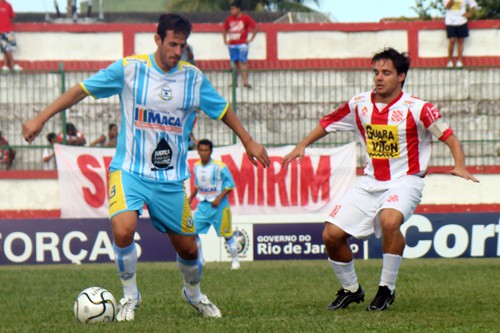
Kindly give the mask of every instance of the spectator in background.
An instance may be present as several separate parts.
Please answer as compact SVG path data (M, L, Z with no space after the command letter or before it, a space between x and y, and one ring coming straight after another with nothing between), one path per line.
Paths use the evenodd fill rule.
M445 21L447 36L449 40L448 49L448 58L447 67L450 68L452 67L463 68L463 58L464 38L469 37L468 23L467 25L468 19L473 12L477 4L475 0L442 0L445 7ZM453 58L454 47L457 43L457 61L454 65Z
M55 170L57 169L56 164L55 153L53 147L54 143L56 143L57 135L53 132L49 132L46 137L48 141L51 146L50 148L44 148L42 155L42 159L44 163L43 166L43 170Z
M0 130L0 163L5 169L9 169L11 166L15 157L15 151L9 146L9 142L4 138L2 133Z
M82 132L76 129L75 125L72 123L67 122L66 127L66 145L82 146L86 144L86 140ZM64 143L63 139L64 135L62 131L57 135L57 140L56 138L57 143L63 144Z
M22 67L15 63L13 58L12 53L16 48L16 42L14 34L13 20L15 16L14 12L11 5L5 0L0 0L0 48L4 56L4 63L2 68L2 72L7 72L11 70L17 71L21 71Z
M116 124L113 123L108 126L108 130L107 137L103 134L101 135L95 140L89 144L89 146L93 146L112 147L116 147L117 141L118 132L118 128Z
M192 46L190 44L186 44L181 56L181 61L185 61L195 66L197 66L194 55Z
M247 72L248 68L247 59L248 59L249 43L254 40L257 32L257 26L254 20L248 15L241 12L241 1L233 1L230 6L230 11L231 15L227 18L224 24L223 38L225 44L229 45L229 50L231 62L235 64L237 70L241 70L241 74L244 87L248 88L252 88L248 81L248 76ZM252 35L248 38L249 31Z

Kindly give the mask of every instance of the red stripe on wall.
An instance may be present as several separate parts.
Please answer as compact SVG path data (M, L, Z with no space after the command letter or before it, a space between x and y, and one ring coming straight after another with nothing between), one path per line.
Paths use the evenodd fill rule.
M267 60L249 60L249 69L264 69L297 68L305 69L316 68L370 68L370 58L358 59L314 59L278 60L277 48L279 32L314 31L369 32L390 30L407 32L408 50L412 60L412 67L446 67L447 57L431 58L421 58L418 53L419 37L419 32L425 30L438 30L445 31L444 20L438 21L384 21L377 23L297 23L291 24L259 23L259 32L266 35ZM118 32L122 34L123 46L123 56L128 56L135 53L135 33L151 33L151 39L156 30L156 22L145 24L113 23L79 24L15 23L15 32L43 32L96 33ZM103 61L57 61L33 61L18 59L19 64L27 70L58 70L60 62L64 64L66 70L88 70L95 71L107 66L116 59L111 59L107 62ZM463 63L467 67L483 67L500 66L500 56L466 56ZM492 29L498 29L499 25L498 20L474 20L469 22L469 30ZM230 69L229 61L225 59L198 61L201 69ZM193 24L193 32L202 33L221 33L223 28L219 23Z
M500 212L500 204L483 204L461 205L448 204L446 205L434 205L427 204L423 205L419 205L415 211L415 214L451 213L469 213L492 212ZM60 210L0 210L0 219L35 219L56 218L60 218L61 214Z
M434 213L467 213L490 212L500 212L500 204L482 204L460 205L449 204L445 205L437 205L428 204L424 205L420 205L416 208L415 213L417 214L421 214L425 213L429 214Z
M26 219L41 218L39 219L46 218L61 218L61 210L2 210L0 213L0 219Z

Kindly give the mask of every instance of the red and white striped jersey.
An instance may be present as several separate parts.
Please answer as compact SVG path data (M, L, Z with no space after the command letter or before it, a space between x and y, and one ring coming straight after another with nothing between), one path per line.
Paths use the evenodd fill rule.
M320 124L327 132L340 131L354 131L358 136L365 152L366 166L364 170L365 174L382 181L396 179L405 175L414 175L425 176L431 154L432 146L432 136L428 127L441 117L440 113L432 104L412 96L404 91L393 101L385 106L382 110L378 109L373 99L374 93L370 91L355 96L345 104L321 119ZM447 126L438 139L443 141L453 134L453 130Z

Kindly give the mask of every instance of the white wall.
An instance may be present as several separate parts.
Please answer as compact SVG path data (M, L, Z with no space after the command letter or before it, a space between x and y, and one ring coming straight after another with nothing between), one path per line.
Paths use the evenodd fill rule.
M277 51L279 60L302 59L328 59L369 58L375 52L386 46L390 46L402 51L408 51L408 36L406 30L387 30L383 31L350 32L336 31L295 31L277 32ZM123 38L121 32L102 32L98 33L76 32L17 32L16 36L18 48L15 52L15 59L26 61L70 60L115 61L123 56ZM228 48L223 42L221 32L193 32L189 40L193 46L197 60L229 60ZM500 29L476 29L470 31L470 38L466 38L464 54L468 56L500 56ZM447 57L447 42L445 30L419 30L418 57ZM250 45L249 60L265 60L267 56L267 37L265 32L260 32ZM152 33L135 33L135 53L152 53L156 48Z
M482 174L476 176L480 181L479 185L454 176L442 174L430 174L425 179L426 186L424 188L422 204L455 204L459 205L474 204L500 204L500 193L497 188L500 188L500 175ZM0 200L0 210L55 210L60 209L60 201L58 181L56 179L48 180L18 180L0 179L0 193L4 194ZM247 222L248 218L243 217L235 217L236 221ZM252 216L252 220L256 219Z
M16 40L18 47L15 52L15 60L43 61L56 60L83 60L106 61L113 61L122 57L123 53L123 46L122 35L120 32L98 33L81 33L59 32L20 32L16 34Z
M227 46L224 44L223 40L222 33L201 33L193 32L190 36L188 42L192 45L196 60L229 60L229 54ZM264 60L267 58L266 47L266 37L265 33L258 33L250 45L249 54L249 60ZM156 50L156 46L154 42L154 33L137 33L135 36L135 53L151 53Z
M470 36L464 40L464 56L500 56L500 29L478 29L476 30L470 30ZM445 30L421 30L419 33L419 57L427 58L432 57L446 57L447 53L448 39L447 39Z
M393 47L401 51L407 51L408 47L407 33L404 31L390 30L392 31L358 32L322 31L292 32L278 32L278 58L283 60L290 59L327 59L336 58L340 59L353 58L370 58L374 53L382 48L389 46Z

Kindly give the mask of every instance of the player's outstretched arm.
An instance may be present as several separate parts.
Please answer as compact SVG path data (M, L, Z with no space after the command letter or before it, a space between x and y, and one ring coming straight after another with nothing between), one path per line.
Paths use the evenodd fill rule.
M258 166L258 161L265 168L270 165L270 160L267 153L266 149L260 144L253 140L253 139L243 126L230 106L228 106L228 109L222 120L227 126L233 130L240 140L245 148L248 157L252 163L256 166Z
M296 146L293 150L282 158L281 164L282 168L287 168L290 162L296 158L298 158L299 165L305 153L305 148L328 134L328 132L323 129L324 128L319 125L309 133L307 137L306 137L299 143Z
M463 150L461 145L458 139L455 135L452 135L444 141L448 146L450 150L455 162L455 167L449 172L453 175L463 178L467 180L471 180L474 182L480 182L473 175L468 172L465 166L465 159Z
M28 143L31 143L40 133L44 125L51 117L60 112L69 108L85 98L87 94L80 85L76 85L63 94L36 116L28 120L23 123L23 136Z

